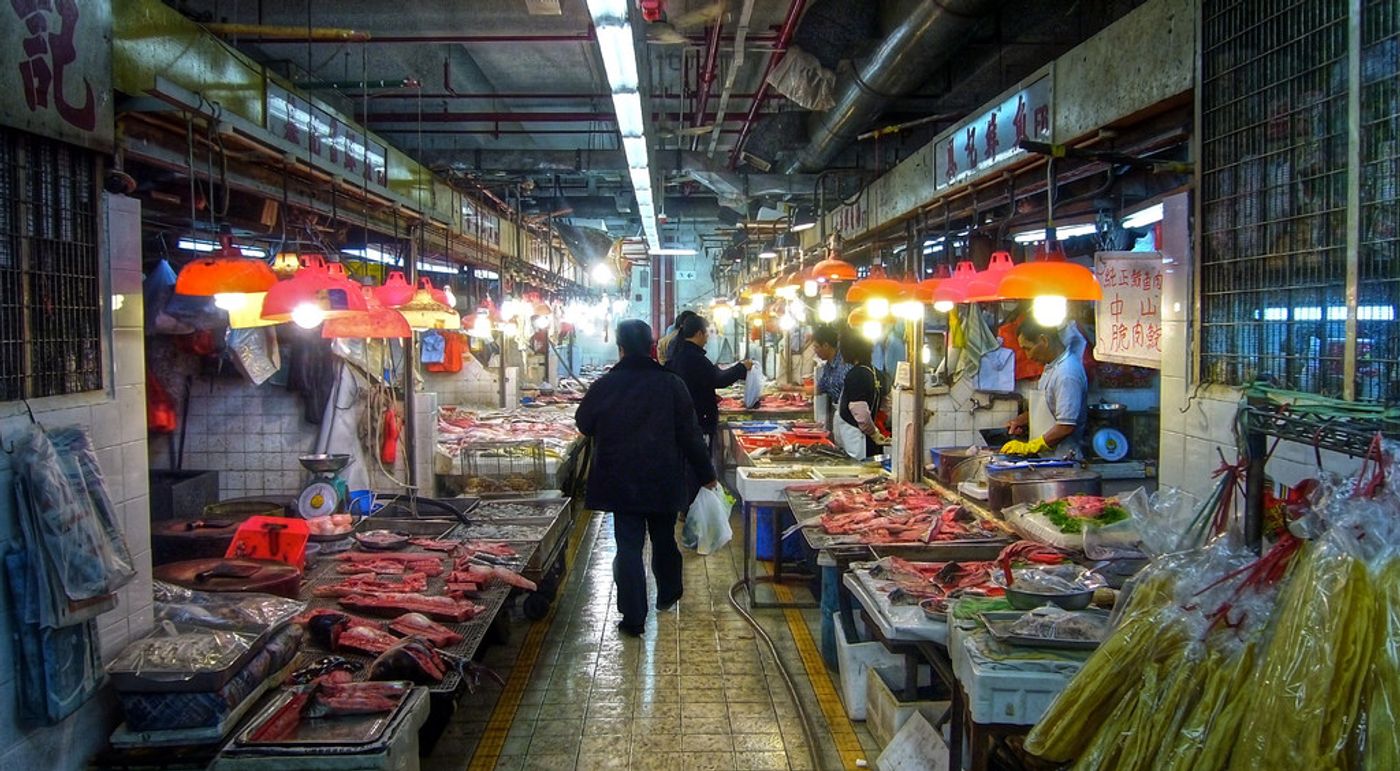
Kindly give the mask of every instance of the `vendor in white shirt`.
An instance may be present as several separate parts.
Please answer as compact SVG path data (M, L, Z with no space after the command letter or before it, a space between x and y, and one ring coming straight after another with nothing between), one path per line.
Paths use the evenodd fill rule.
M1051 454L1062 457L1073 453L1081 455L1087 420L1088 381L1081 357L1083 349L1067 344L1060 328L1044 326L1028 318L1020 325L1017 342L1031 359L1045 365L1039 384L1040 397L1045 405L1032 405L1032 409L1009 422L1007 428L1014 435L1032 435L1028 440L1012 440L1001 448L1002 453L1016 455L1034 455ZM1032 414L1049 414L1048 425L1036 425Z

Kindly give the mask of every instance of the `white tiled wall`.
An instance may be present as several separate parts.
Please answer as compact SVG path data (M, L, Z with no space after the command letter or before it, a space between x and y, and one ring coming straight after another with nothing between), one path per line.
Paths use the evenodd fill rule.
M221 499L258 495L295 493L305 484L307 474L296 459L300 455L314 451L319 427L304 420L302 398L298 395L272 383L255 386L241 379L199 379L192 381L183 468L219 471ZM154 460L158 463L163 461L158 451Z
M964 447L980 442L979 429L1001 428L1017 414L1018 405L1014 399L977 392L971 380L966 378L956 382L943 393L926 394L926 409L932 413L925 424L925 448Z
M106 197L105 240L110 256L109 290L122 304L113 314L112 368L106 391L30 401L37 419L47 428L79 424L87 429L95 445L111 499L116 506L139 576L120 592L118 607L98 619L103 658L109 659L131 639L145 634L152 626L151 564L147 467L139 223L139 201L123 197ZM117 719L110 695L102 693L58 726L38 728L21 726L16 720L15 660L7 592L0 592L0 768L80 769L104 743ZM9 551L19 538L12 494L13 473L7 455L0 452L0 554ZM27 427L29 419L21 403L0 403L0 437L7 443Z

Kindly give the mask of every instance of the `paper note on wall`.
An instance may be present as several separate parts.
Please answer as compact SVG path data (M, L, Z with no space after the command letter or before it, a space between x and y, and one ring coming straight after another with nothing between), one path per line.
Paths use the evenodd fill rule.
M1095 271L1103 290L1103 299L1097 304L1095 356L1096 360L1157 369L1161 368L1163 261L1159 252L1100 252L1095 254Z

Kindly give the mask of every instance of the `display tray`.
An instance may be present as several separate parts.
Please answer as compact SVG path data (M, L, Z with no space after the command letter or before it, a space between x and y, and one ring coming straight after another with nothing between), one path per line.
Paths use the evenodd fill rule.
M448 533L458 522L454 520L436 519L385 518L377 516L363 518L354 529L357 534L375 530L387 530L398 533L404 533L414 537L440 538Z
M200 693L217 691L235 677L267 644L289 621L263 631L241 654L217 671L203 671L188 676L187 672L167 671L162 674L180 677L180 679L164 679L144 675L134 671L115 669L107 670L115 690L136 693ZM233 634L225 631L217 634L226 635Z
M1095 650L1102 644L1103 640L1064 639L1016 635L1009 630L1012 625L1026 615L1027 611L997 611L979 614L978 618L995 640L1003 644L1021 647L1069 650ZM1101 610L1092 609L1072 612L1083 614L1091 614L1104 620L1106 635L1108 630L1106 625L1110 614Z
M355 746L376 743L402 707L412 688L408 682L394 682L401 688L393 709L382 713L315 718L303 716L292 736L266 741L253 738L254 734L286 704L312 686L291 687L281 690L237 737L237 743L249 747L277 746L288 747Z
M535 498L501 499L483 501L473 512L471 519L476 522L503 522L519 520L531 520L557 517L567 509L570 504L570 498Z
M468 660L474 656L486 632L504 605L511 589L508 585L497 583L469 599L484 608L477 616L465 622L439 622L463 637L461 643L441 649L444 653ZM321 608L337 610L358 616L365 614L343 608L335 598L314 597L314 588L346 578L334 570L338 560L330 559L322 561L313 577L304 585L303 594L312 609ZM367 666L376 657L352 652L330 652L309 638L296 662L299 669L327 655L336 655ZM536 540L506 541L516 552L516 556L500 563L523 574L539 548ZM455 692L462 684L460 673L450 666L443 682L429 686L429 690L435 692ZM428 579L427 595L445 595L446 572ZM460 535L472 528L458 524L444 537L449 540L493 540ZM452 555L444 552L430 552L445 561L450 560ZM355 676L357 680L363 679L367 672L363 670ZM390 619L375 619L386 622Z

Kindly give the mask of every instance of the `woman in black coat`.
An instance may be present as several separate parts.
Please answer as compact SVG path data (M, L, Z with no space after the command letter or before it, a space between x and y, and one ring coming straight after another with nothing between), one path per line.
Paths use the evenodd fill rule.
M578 430L593 441L592 465L588 478L585 504L594 511L613 511L617 552L614 565L618 609L623 618L618 627L626 634L641 635L648 614L646 579L642 555L648 533L653 547L652 567L657 583L657 609L664 610L675 604L683 594L681 556L673 535L677 512L689 507L685 481L688 472L704 486L716 487L716 476L685 384L649 356L652 339L651 327L638 319L620 322L616 337L621 360L589 388L575 413Z
M702 316L694 315L683 322L674 351L666 366L684 381L692 401L701 430L713 447L718 429L718 397L716 391L745 379L752 362L745 361L723 370L709 360L704 349L708 341L707 322ZM702 483L696 477L688 476L686 489L689 500L693 500Z

